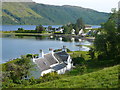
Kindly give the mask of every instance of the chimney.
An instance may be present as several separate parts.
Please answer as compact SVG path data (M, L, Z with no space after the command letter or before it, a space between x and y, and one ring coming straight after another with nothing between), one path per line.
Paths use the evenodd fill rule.
M53 54L53 49L51 48L49 48L49 52Z
M44 53L42 49L40 49L41 56L44 58Z
M64 52L68 51L66 50L66 46L63 45L63 47L62 51L66 51Z

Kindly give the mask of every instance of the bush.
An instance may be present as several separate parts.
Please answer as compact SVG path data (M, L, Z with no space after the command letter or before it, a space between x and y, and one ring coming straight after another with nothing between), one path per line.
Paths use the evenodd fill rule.
M67 52L71 52L70 49L67 48Z
M52 80L59 79L60 78L58 74L56 73L58 72L53 72L49 73L44 75L45 76L40 77L41 82L51 81Z
M30 84L29 80L27 80L23 79L22 81L21 79L21 84L23 84L25 86L30 85Z
M83 74L87 72L87 67L84 65L81 66L77 65L76 68L79 72L79 74Z
M82 57L75 57L77 58L73 58L73 64L76 65L84 65L86 62L84 58Z
M62 51L62 49L57 49L55 50L53 51L55 52Z
M32 76L29 80L30 85L36 84L37 82L37 80L33 77Z
M27 54L26 57L28 58L32 58L33 55L31 54Z

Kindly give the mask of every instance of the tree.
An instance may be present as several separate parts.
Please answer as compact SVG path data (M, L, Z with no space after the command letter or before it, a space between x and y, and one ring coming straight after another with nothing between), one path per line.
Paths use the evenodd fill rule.
M70 24L69 27L69 34L71 34L74 24Z
M48 26L48 30L51 30L52 28L52 26Z
M78 18L76 24L79 29L84 29L84 23L82 19L83 18L79 18L79 20Z
M75 28L75 33L76 35L79 34L79 29L77 25L75 25L74 30Z
M63 32L64 34L68 34L69 32L69 27L67 26L62 27L64 28Z
M17 81L23 79L28 76L30 75L30 71L34 65L32 63L31 59L26 57L27 56L20 56L22 57L11 62L9 62L5 64L5 70L3 70L8 72L6 73L10 73L9 74L8 78L12 80L13 80L14 83L17 83Z
M95 57L94 49L92 48L90 48L89 53L91 59L94 59Z
M117 30L120 34L120 8L117 15L118 16L117 23L117 28L118 26Z
M25 29L21 28L18 28L19 31L23 31Z
M14 32L18 33L21 33L25 31L23 28L18 28L18 30Z
M37 31L35 32L42 33L45 31L45 28L41 25L35 27L37 28L35 30Z
M99 55L101 55L108 58L113 59L118 58L116 57L120 56L120 48L119 50L120 46L120 37L119 33L120 34L118 29L115 27L119 26L117 24L116 14L119 12L115 13L113 13L105 24L104 23L102 27L103 33L101 35L97 35L95 40L94 43L95 48L98 53L99 51Z

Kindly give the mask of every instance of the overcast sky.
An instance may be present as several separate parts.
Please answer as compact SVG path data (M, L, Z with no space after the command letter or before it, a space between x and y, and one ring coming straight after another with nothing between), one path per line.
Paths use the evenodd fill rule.
M67 5L80 6L85 8L89 8L102 12L111 12L111 8L118 8L118 3L120 0L32 0L35 2L44 4L57 5Z

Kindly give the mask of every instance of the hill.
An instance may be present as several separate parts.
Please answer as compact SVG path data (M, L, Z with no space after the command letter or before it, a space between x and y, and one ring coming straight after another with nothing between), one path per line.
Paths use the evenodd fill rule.
M63 75L62 78L63 79L60 79L56 80L43 83L31 85L26 86L22 85L16 85L16 87L29 88L116 88L120 87L117 85L119 85L118 78L118 69L120 65L116 65L116 66L105 68L103 70L99 70L99 71L86 74L82 75L72 76L67 77Z
M117 65L112 67L106 68L105 68L102 70L95 72L87 74L75 76L66 77L61 79L48 82L34 85L27 86L24 88L118 88L118 69L120 65Z
M40 4L33 2L4 2L2 5L2 23L7 25L8 24L13 24L13 25L17 24L21 24L32 25L32 24L37 25L39 24L50 25L66 24L70 22L75 23L75 22L78 18L82 17L86 24L98 25L99 24L104 22L109 18L109 14L108 13L100 12L90 9L74 6L65 5L63 6L56 6L50 5Z

